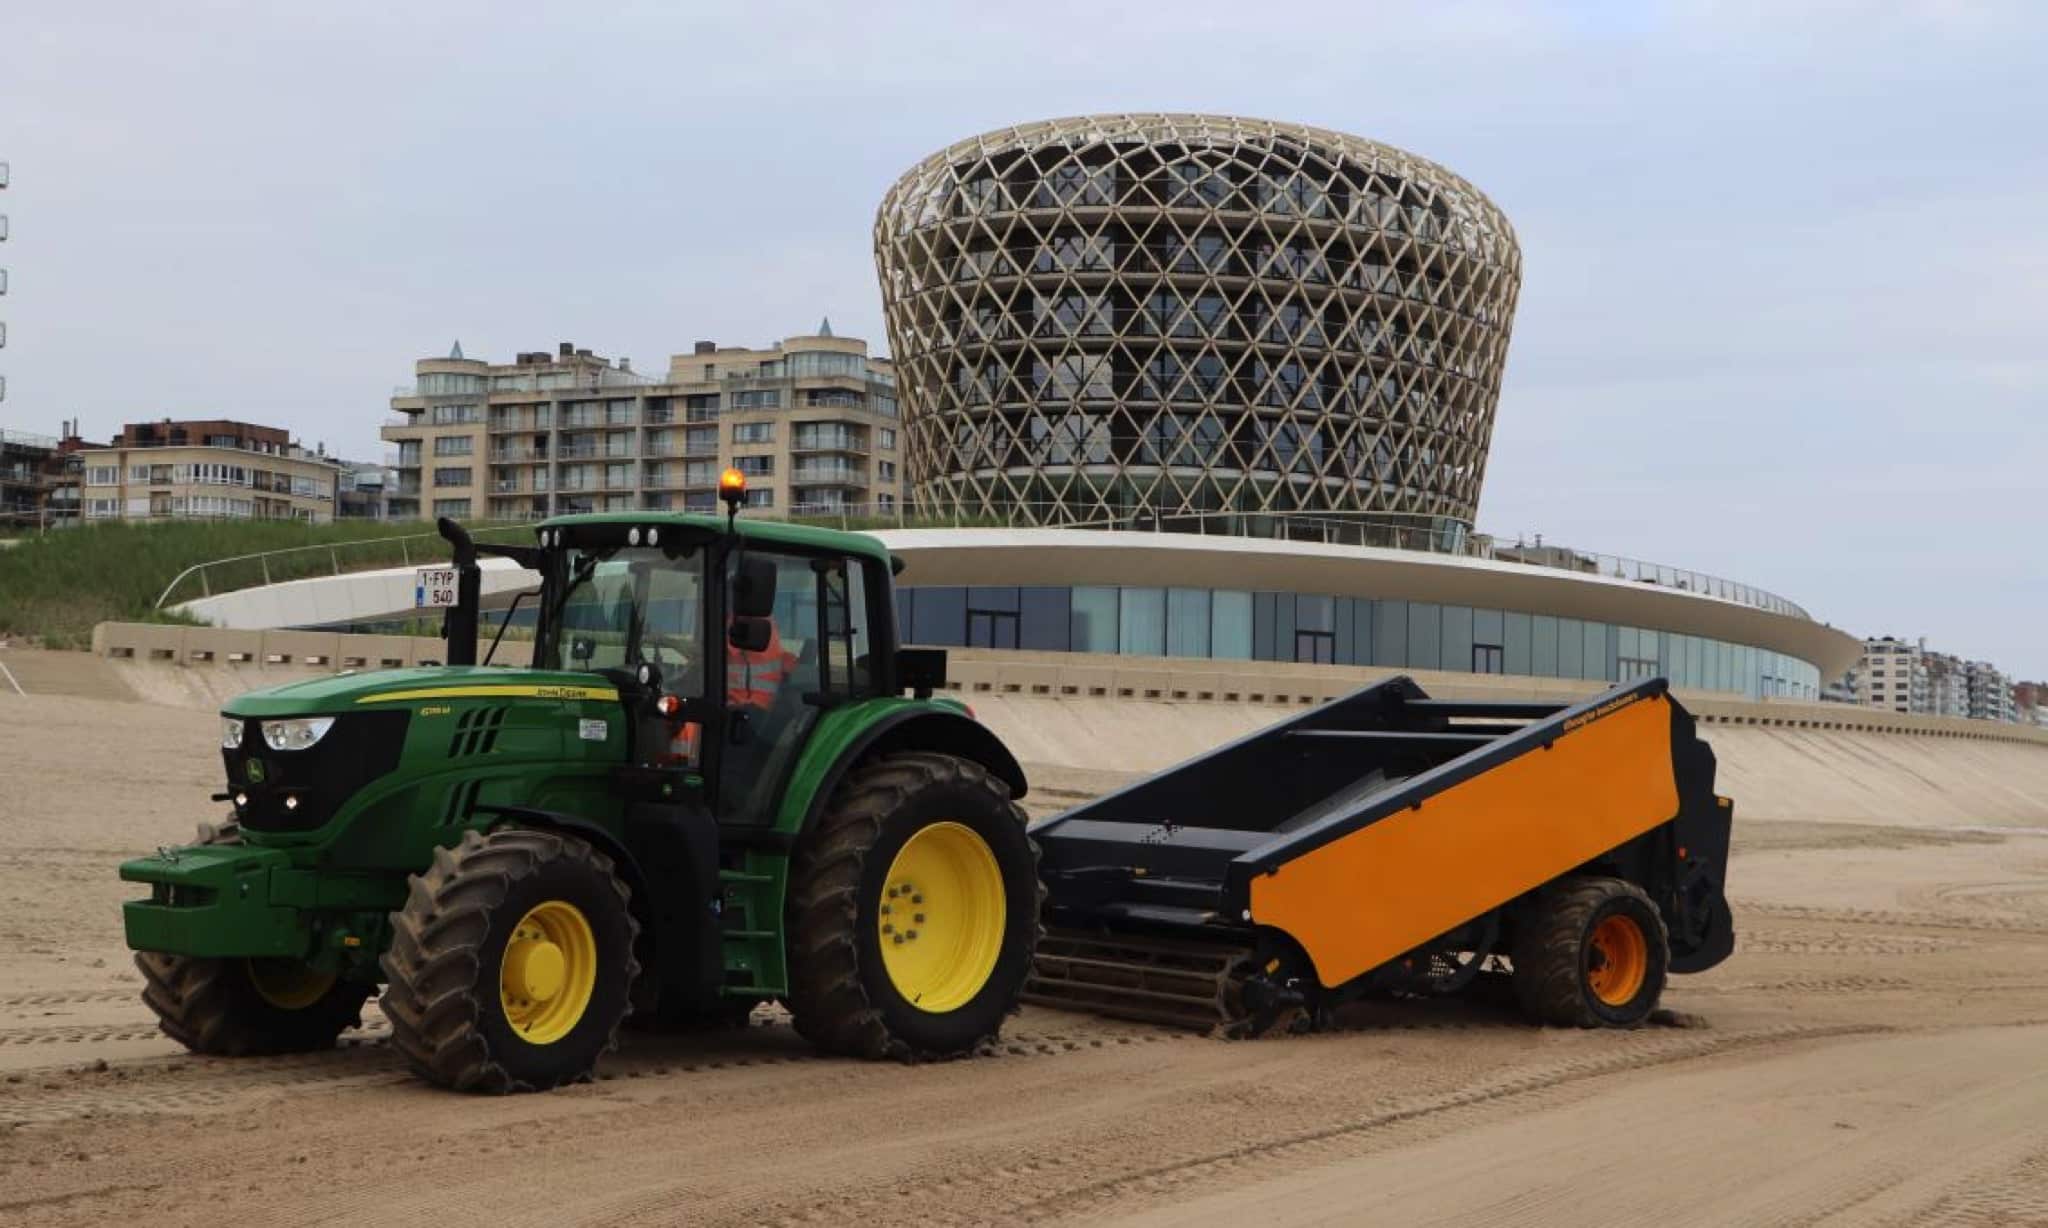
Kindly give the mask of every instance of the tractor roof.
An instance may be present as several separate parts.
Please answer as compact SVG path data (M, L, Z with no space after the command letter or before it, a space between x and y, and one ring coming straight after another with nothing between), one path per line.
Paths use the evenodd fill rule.
M866 533L747 517L744 513L732 521L740 535L750 543L791 546L807 550L846 554L870 559L885 567L892 564L890 553L880 540ZM717 515L650 511L575 514L551 517L535 528L602 524L679 526L714 533L726 532L727 518Z

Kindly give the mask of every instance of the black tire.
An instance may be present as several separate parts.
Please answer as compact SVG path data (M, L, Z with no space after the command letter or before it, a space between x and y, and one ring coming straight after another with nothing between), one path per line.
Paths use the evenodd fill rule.
M948 755L922 752L886 756L855 770L837 792L828 810L796 849L788 915L791 1009L795 1029L823 1051L849 1056L919 1060L960 1056L994 1040L1006 1016L1016 1011L1039 941L1043 888L1037 876L1037 846L1025 835L1025 817L1002 782L975 763ZM944 1013L922 1010L903 997L884 966L878 925L890 864L913 835L932 825L951 821L972 829L993 853L1003 886L1003 932L993 969L971 999Z
M615 873L612 861L581 839L543 830L503 829L484 835L468 831L454 849L438 849L428 872L411 877L406 907L392 914L393 939L381 962L389 982L380 1001L390 1021L394 1046L420 1078L456 1090L502 1093L542 1090L591 1079L601 1055L615 1049L639 966L633 955L638 926L630 911L628 890ZM507 1015L499 992L506 951L516 925L537 905L552 901L570 904L585 918L595 939L595 978L588 1004L568 1032L552 1042L536 1045L520 1035Z
M1584 1028L1640 1026L1656 1007L1666 982L1669 964L1668 934L1660 912L1641 888L1621 878L1567 877L1545 888L1519 924L1513 952L1513 985L1519 1006L1531 1017L1553 1025ZM1611 1001L1596 990L1596 980L1605 962L1594 931L1610 920L1641 935L1641 978L1626 995Z
M196 957L145 951L134 956L145 981L143 1000L157 1016L161 1031L193 1052L219 1056L249 1056L314 1051L332 1047L341 1033L360 1024L360 1010L372 987L335 978L321 990L316 979L300 987L317 990L317 996L301 1005L280 1005L276 990L282 980L307 976L304 964L290 960ZM196 844L241 844L240 827L232 818L221 825L200 824Z

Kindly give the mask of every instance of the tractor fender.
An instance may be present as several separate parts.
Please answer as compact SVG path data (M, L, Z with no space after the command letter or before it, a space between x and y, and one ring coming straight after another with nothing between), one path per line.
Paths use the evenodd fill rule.
M471 814L490 818L479 829L486 833L499 827L510 825L557 831L584 839L613 860L621 876L625 878L635 909L647 898L646 880L637 859L621 839L601 825L575 815L529 807L490 805L474 805Z
M909 751L935 751L975 762L1005 783L1013 800L1023 798L1029 785L1016 758L994 733L967 715L939 706L902 707L877 719L841 752L810 797L798 834L807 833L818 820L845 777L859 765L878 756Z
M655 978L663 1008L703 1007L717 1003L723 966L719 956L718 833L708 814L663 804L635 803L627 808L623 839L599 824L570 814L516 806L476 806L473 813L495 815L494 827L509 823L577 835L612 858L629 891L629 904L652 946L652 963L641 971ZM657 881L663 886L658 897L651 887Z

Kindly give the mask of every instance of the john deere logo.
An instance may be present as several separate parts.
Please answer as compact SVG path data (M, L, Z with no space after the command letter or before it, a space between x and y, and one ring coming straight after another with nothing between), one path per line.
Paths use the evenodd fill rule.
M248 779L250 783L260 784L266 779L266 771L264 763L259 759L250 759L247 764L246 770Z

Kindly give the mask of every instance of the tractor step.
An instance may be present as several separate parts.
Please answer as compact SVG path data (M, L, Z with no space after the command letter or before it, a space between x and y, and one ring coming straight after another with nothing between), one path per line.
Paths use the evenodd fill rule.
M1256 967L1252 948L1180 939L1053 929L1041 940L1032 974L1025 985L1024 1000L1038 1005L1227 1035L1248 1035L1260 1030L1245 1004L1244 984Z

